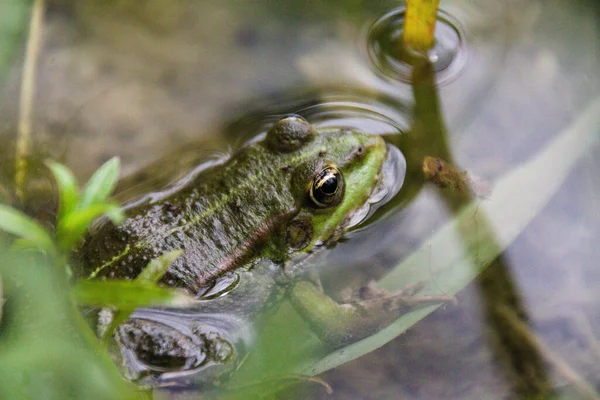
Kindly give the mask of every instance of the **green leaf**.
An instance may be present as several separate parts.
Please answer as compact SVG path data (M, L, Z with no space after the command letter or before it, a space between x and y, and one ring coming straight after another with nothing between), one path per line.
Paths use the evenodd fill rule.
M29 239L21 238L19 238L14 240L14 241L10 247L11 250L19 252L34 252L39 251L39 249L36 243Z
M113 204L116 206L114 207L110 208L103 214L107 217L115 224L119 224L121 222L125 219L125 214L122 208L115 203L110 203L107 204Z
M134 281L144 284L154 284L158 282L162 277L167 270L170 265L179 257L184 253L182 249L177 249L164 254L157 258L152 260L142 271L137 277Z
M528 161L510 172L498 182L490 199L484 202L474 201L452 221L444 226L417 250L379 282L379 286L386 289L397 290L418 281L431 281L431 274L436 275L435 283L427 290L431 292L453 295L469 283L513 241L545 206L559 189L580 157L597 142L600 134L600 98L592 103L575 122L559 135L546 147ZM318 374L364 355L382 346L402 333L440 306L428 306L403 315L388 327L369 337L333 352L320 360L297 368L297 372L314 375Z
M56 271L54 261L44 257L32 257L26 254L6 251L0 247L0 274L2 278L3 297L10 299L11 318L3 318L0 339L0 399L140 399L134 386L125 380L71 300L66 282Z
M59 199L58 220L60 221L63 217L74 209L79 200L78 183L75 177L69 169L59 163L48 161L46 164L53 174L57 183L59 192Z
M160 280L169 267L177 258L183 254L183 250L179 249L168 252L157 258L152 260L142 271L136 278L134 281L141 284L153 285ZM122 308L115 311L111 323L105 330L102 335L103 339L109 338L117 327L128 318L135 308Z
M99 168L92 176L86 185L82 193L81 198L77 206L78 209L84 209L91 205L101 203L105 201L115 188L117 182L119 171L119 160L117 157L113 157Z
M37 222L33 219L20 211L8 206L0 204L0 229L24 239L25 239L32 243L41 250L49 252L54 252L54 247L52 239L48 232Z
M159 287L153 284L149 285L135 281L121 280L93 281L81 280L72 288L72 293L76 302L81 305L93 306L97 306L101 307L106 306L129 310L141 307L160 306L170 306L179 307L193 304L195 300L184 292L180 290L168 288Z
M119 206L113 203L102 203L90 205L85 208L76 210L66 215L59 222L57 233L57 238L60 248L65 249L70 249L87 231L91 223L98 217L105 214L109 215L115 224L119 222L124 218L123 213Z

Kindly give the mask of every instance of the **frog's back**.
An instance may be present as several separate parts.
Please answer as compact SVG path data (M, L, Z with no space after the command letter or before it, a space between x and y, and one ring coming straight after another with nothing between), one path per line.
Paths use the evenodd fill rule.
M153 259L171 250L184 249L184 254L173 264L162 281L173 286L184 287L195 293L204 283L233 268L259 252L277 221L293 213L295 206L289 187L289 173L283 164L285 159L259 143L243 149L232 157L224 164L205 171L184 188L172 195L155 202L127 209L127 218L119 227L107 222L88 238L80 252L85 276L133 279Z
M248 145L231 156L228 161L205 171L184 187L172 193L165 192L158 195L156 200L126 209L127 218L119 227L107 222L90 236L79 253L83 266L82 276L93 278L134 278L152 260L171 250L184 249L183 253L168 270L161 281L171 286L182 287L194 293L207 283L227 271L239 267L256 255L267 255L272 261L283 261L295 254L305 254L335 235L354 209L365 202L373 189L372 181L376 181L385 153L385 146L380 137L347 130L332 129L316 132L312 126L302 119L291 117L280 121L269 130L265 140ZM345 170L353 178L346 197L344 180L341 170ZM364 185L364 177L371 177ZM343 207L336 207L344 200ZM266 246L268 253L261 253Z

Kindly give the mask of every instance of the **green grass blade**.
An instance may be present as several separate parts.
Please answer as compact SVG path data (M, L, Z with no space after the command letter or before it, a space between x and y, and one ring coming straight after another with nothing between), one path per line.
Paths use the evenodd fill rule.
M118 157L113 157L99 168L90 178L83 191L77 209L83 209L94 204L98 204L104 202L112 192L116 185L119 173L119 161Z
M128 399L140 398L133 385L125 381L114 364L96 339L81 315L70 302L66 283L53 267L54 263L45 257L37 257L0 248L0 274L2 278L3 299L9 299L10 307L4 309L11 317L2 319L2 334L0 338L0 399Z
M152 260L142 271L137 277L135 281L142 284L155 284L160 280L167 270L170 265L179 257L183 254L183 250L180 249L174 250L164 254L157 258Z
M85 208L76 210L66 215L59 223L57 231L57 238L60 248L67 250L72 248L75 243L86 233L91 223L98 217L105 214L110 216L114 223L119 223L124 217L123 213L118 205L111 203L92 204Z
M59 197L58 220L61 220L68 213L72 212L79 200L78 183L75 177L69 169L58 163L49 161L46 164L53 174L58 186Z
M183 254L183 250L179 249L168 252L157 258L152 260L142 271L133 282L144 284L152 285L158 282L162 277L169 267L177 258ZM110 337L116 328L127 319L134 310L133 308L122 308L115 311L113 318L110 324L104 332L102 336L103 339Z
M453 295L469 283L518 236L534 217L540 212L562 185L575 164L586 151L597 143L600 132L600 98L594 101L580 116L576 121L558 136L545 148L527 162L511 171L497 184L489 201L474 201L452 221L447 224L419 249L413 253L378 283L384 289L397 290L411 283L419 281L431 281L431 273L436 275L435 284L425 291ZM382 346L405 331L440 306L428 306L403 315L392 324L374 335L331 353L312 365L298 368L300 372L313 375L318 374L364 355Z
M33 243L41 250L49 252L53 252L54 247L52 239L48 232L37 222L25 214L11 207L0 204L0 229L24 239L31 243Z
M129 310L141 307L164 306L180 307L193 304L195 300L184 292L176 289L159 287L159 286L140 283L135 281L119 280L95 281L81 280L73 287L72 292L74 298L77 303L81 305L92 306L107 306Z

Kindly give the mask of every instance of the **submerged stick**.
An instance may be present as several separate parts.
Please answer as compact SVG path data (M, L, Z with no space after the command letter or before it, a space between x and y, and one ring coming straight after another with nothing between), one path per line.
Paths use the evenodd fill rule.
M542 339L529 329L529 327L521 321L513 311L503 306L499 306L496 311L507 323L511 325L516 334L518 334L520 339L526 342L531 346L537 348L546 359L548 363L552 365L556 371L562 375L584 399L593 400L600 400L594 388L561 357L555 352Z
M30 22L29 33L26 48L20 94L19 118L18 133L16 143L15 186L15 191L18 197L22 199L24 196L24 188L27 169L27 159L30 150L31 134L31 118L33 107L33 97L35 86L35 80L37 68L37 57L40 51L41 39L41 35L45 5L43 0L35 0L33 5Z
M403 31L402 36L402 45L407 48L420 52L426 52L433 48L435 40L434 36L435 30L437 8L439 4L439 0L407 0Z

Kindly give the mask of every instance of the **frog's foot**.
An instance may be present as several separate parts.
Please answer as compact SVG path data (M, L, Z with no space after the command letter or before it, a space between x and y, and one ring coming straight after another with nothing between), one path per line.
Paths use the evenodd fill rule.
M352 303L357 300L369 300L393 296L401 296L409 297L414 296L425 287L425 282L421 281L403 288L399 291L392 293L384 289L377 287L376 282L377 281L371 280L368 284L357 288L348 288L343 290L340 294L341 302L344 303Z
M295 285L290 294L291 301L295 308L311 326L314 331L325 344L333 348L340 347L361 339L387 326L406 311L415 306L449 303L455 301L453 297L442 295L418 295L414 294L423 287L421 283L407 287L397 294L390 294L386 291L378 288L373 284L368 285L360 289L358 300L338 303L326 295L310 282L304 281L299 281Z
M413 284L405 286L400 290L392 293L385 289L379 288L373 279L368 284L357 289L350 289L342 292L341 297L342 303L358 303L367 302L372 300L379 301L387 298L391 298L403 301L405 306L414 306L422 304L426 305L430 304L451 302L456 303L455 298L445 295L430 296L416 295L426 287L426 281L419 281Z

